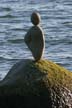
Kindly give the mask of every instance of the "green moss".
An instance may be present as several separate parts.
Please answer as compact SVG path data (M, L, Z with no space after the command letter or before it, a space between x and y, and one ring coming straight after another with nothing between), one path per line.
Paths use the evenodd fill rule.
M38 67L36 68L38 68L42 71L48 74L46 75L48 76L46 76L49 82L50 86L54 86L58 84L58 85L67 87L72 90L72 72L71 72L63 67L56 64L48 60L42 60L38 62L34 65Z

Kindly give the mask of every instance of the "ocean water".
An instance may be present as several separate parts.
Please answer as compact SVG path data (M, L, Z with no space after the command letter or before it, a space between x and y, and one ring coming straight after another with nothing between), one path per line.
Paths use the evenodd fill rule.
M0 0L0 79L3 79L13 65L21 59L32 58L32 54L31 53L24 42L24 37L26 33L28 30L32 25L30 21L30 16L32 12L36 10L40 13L41 17L41 24L40 24L44 31L45 39L45 51L44 58L47 59L51 60L70 70L71 72L72 70L72 0Z

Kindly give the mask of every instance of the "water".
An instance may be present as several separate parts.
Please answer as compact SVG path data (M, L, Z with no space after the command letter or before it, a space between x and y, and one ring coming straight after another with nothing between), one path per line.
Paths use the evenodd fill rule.
M41 27L43 28L45 36L46 46L45 46L46 48L44 56L44 58L46 58L55 62L63 66L71 71L72 71L72 0L0 0L0 76L1 80L7 73L14 64L15 63L21 59L28 58L32 58L31 52L28 49L24 42L24 36L27 31L32 25L30 21L30 17L31 13L35 10L39 11L40 14L42 19L41 23Z

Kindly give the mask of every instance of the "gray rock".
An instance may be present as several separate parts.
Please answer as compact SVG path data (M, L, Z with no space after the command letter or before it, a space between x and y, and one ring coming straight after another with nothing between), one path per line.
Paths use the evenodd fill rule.
M31 51L33 56L36 61L40 60L42 58L45 46L45 42L44 35L42 28L38 25L40 20L39 14L35 12L33 14L32 12L31 20L34 25L35 26L31 27L25 36L24 40L30 51Z
M0 84L0 96L13 96L11 95L18 96L35 96L42 99L42 103L41 104L37 101L35 101L37 106L37 104L44 105L44 108L47 106L49 108L72 108L72 73L67 70L64 68L50 61L46 60L41 60L37 62L32 61L34 60L30 60L26 59L28 60L22 60L14 65L12 68ZM30 98L29 102L31 100ZM32 102L34 101L33 99Z

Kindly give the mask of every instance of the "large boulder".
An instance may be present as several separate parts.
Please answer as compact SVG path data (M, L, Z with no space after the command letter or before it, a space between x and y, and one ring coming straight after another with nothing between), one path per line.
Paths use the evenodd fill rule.
M60 66L50 61L46 60L41 60L37 62L35 62L32 60L25 59L27 60L22 60L14 65L12 68L5 77L0 83L0 96L23 96L27 97L31 96L35 96L39 98L40 97L44 99L45 96L45 105L49 106L47 107L50 108L72 108L72 72L71 72ZM42 104L40 102L40 106L41 105L43 105L43 101ZM38 104L39 105L39 101ZM33 103L33 100L32 101ZM37 103L36 104L37 106Z

